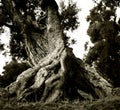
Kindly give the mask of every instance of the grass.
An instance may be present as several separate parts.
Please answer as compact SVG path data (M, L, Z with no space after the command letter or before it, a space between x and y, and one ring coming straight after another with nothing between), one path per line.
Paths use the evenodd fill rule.
M44 104L39 102L32 103L24 102L25 103L21 102L17 102L16 98L10 98L10 99L4 94L5 95L1 95L1 94L5 93L1 90L3 89L0 89L0 110L120 110L120 96L110 96L103 99L100 99L92 102L88 101L77 101L79 100L72 101L68 101L68 100L55 103Z
M84 107L83 106L81 101L81 103L78 101L68 102L70 101L65 101L54 103L44 104L39 102L33 103L21 103L23 102L19 103L15 100L17 99L4 100L2 99L0 103L0 110L84 110L80 108Z

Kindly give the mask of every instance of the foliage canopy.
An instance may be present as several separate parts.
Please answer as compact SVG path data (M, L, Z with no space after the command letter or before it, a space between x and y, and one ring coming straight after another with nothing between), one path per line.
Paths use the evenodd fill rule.
M93 62L97 65L97 69L104 75L108 78L110 78L114 83L115 81L114 85L116 86L120 85L119 81L120 75L119 65L120 65L120 28L119 19L117 15L116 14L117 7L119 6L120 1L109 1L108 3L108 0L101 0L91 11L90 9L90 14L87 18L87 20L90 24L88 29L87 32L90 37L91 40L94 45L89 51L89 52L86 58L86 62L90 64L94 63Z

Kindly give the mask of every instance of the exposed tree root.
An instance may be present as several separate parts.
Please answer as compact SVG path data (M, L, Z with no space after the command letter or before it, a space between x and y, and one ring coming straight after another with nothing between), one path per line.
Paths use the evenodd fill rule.
M23 100L34 101L38 100L47 103L59 100L59 99L63 99L68 98L72 100L77 98L82 99L90 99L89 96L93 98L100 98L109 95L111 91L112 86L96 72L86 70L86 69L81 60L76 58L73 53L71 49L65 46L65 41L63 33L63 30L61 26L60 17L58 11L58 7L55 0L39 0L40 7L46 11L46 16L47 14L46 21L46 31L45 35L43 35L47 40L46 42L42 42L42 39L40 38L41 34L39 33L35 33L34 30L26 31L29 24L24 24L24 20L17 12L11 0L8 0L4 2L4 0L3 1L4 3L8 12L11 16L10 16L15 24L18 24L17 25L21 31L21 35L25 38L25 42L26 48L29 58L31 62L34 66L25 71L18 76L15 82L14 82L7 87L5 88L8 90L9 94L13 94L16 93L18 101ZM31 32L31 36L29 35ZM43 53L43 55L40 54Z
M87 99L91 100L91 99L96 98L100 98L110 94L112 86L104 79L98 74L95 72L89 70L89 72L86 71L81 61L76 58L75 57L72 53L71 49L69 48L60 48L56 50L52 53L52 54L41 60L38 65L25 71L19 75L16 81L6 88L9 92L11 94L16 93L17 95L17 99L20 100L25 100L23 99L30 100L39 100L47 103L59 100L61 98L66 98L72 97L73 99L76 98L82 98L86 99L86 96L82 94L84 93L88 94L88 95Z
M16 81L11 84L11 85L7 87L7 90L9 90L9 93L12 94L15 92L17 93L18 99L19 100L21 100L24 96L24 98L28 96L30 94L30 90L33 90L34 91L38 89L45 84L46 88L45 86L45 91L43 96L46 97L46 93L49 92L49 88L53 88L54 86L58 87L55 85L60 82L59 80L63 75L65 70L61 60L64 60L64 58L60 59L61 55L59 54L64 53L65 55L65 49L59 49L61 50L57 49L59 50L53 52L53 55L52 53L50 58L49 54L45 59L45 60L42 59L39 64L39 65L36 66L25 71L19 75ZM30 78L31 78L34 77L34 83L28 87L26 88L27 83L29 82ZM58 71L57 68L58 70L61 62L62 67L61 65L61 71L60 69L59 73L54 73ZM54 80L58 80L59 81L54 81ZM66 56L62 54L64 57ZM44 100L44 98L41 99ZM32 80L31 81L32 83ZM57 94L57 91L56 92ZM55 98L55 95L54 96Z

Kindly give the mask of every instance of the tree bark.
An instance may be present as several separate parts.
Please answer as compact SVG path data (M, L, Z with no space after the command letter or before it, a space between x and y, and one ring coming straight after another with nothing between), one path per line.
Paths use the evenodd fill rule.
M7 87L5 88L8 90L9 94L13 94L16 93L18 101L19 100L24 100L33 101L40 100L40 101L48 103L62 99L67 99L65 98L74 99L78 98L81 99L88 99L92 100L92 99L104 97L110 94L112 87L112 85L110 84L95 71L91 70L88 71L85 67L83 61L75 57L73 53L71 48L67 47L64 42L63 31L61 27L60 21L59 18L58 7L55 1L53 0L40 0L40 4L43 10L45 10L47 15L46 24L46 29L43 34L27 31L26 30L28 23L24 24L23 20L22 19L20 23L16 20L13 21L17 23L21 26L20 30L23 26L25 28L22 33L25 38L26 47L30 61L33 66L19 75L16 80L16 81L12 83ZM5 5L11 3L11 0L4 0L8 2L6 3L5 1ZM7 9L8 9L13 6L12 5L8 5ZM16 11L16 15L19 19L21 17L19 16ZM9 14L14 13L9 11ZM14 18L14 14L12 17Z

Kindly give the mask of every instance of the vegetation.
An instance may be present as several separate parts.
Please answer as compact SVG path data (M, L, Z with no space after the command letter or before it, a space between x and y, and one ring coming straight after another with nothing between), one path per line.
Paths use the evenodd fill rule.
M0 8L1 12L0 16L1 15L0 21L1 23L0 28L1 26L1 33L3 32L4 34L4 30L3 26L9 27L11 33L9 45L10 51L11 56L19 60L24 60L28 58L27 53L25 47L25 42L23 37L20 33L18 28L17 30L16 27L12 20L7 16L9 16L5 9L3 9L4 7L4 5L1 5ZM77 13L78 15L79 10L76 5L77 4L69 0L68 4L66 6L64 2L65 1L61 1L60 10L60 18L62 27L64 31L65 39L66 44L70 43L68 42L69 38L66 34L67 31L69 30L74 31L79 25L78 18ZM36 21L39 25L43 26L42 29L45 25L45 12L41 10L38 4L37 0L36 1L32 0L33 1L27 0L14 0L16 9L21 13L23 13L23 16L25 20L27 16L27 15L31 15L33 17L32 19L36 20ZM0 49L3 50L4 50L4 45L1 41L0 43ZM39 32L40 31L36 29L36 31L37 31ZM43 19L42 21L40 20Z
M66 100L57 102L56 103L52 102L54 103L45 104L40 102L33 102L35 103L31 102L27 103L28 102L20 102L18 103L16 98L11 98L7 97L7 95L4 90L5 89L0 88L0 109L3 110L34 110L32 109L37 110L57 110L55 109L59 110L63 109L64 110L119 110L120 106L120 96L116 95L117 96L110 96L103 99L100 99L96 101L92 101L92 102L88 100L82 101L77 100L71 101ZM1 96L1 93L3 93L5 94ZM119 92L120 94L120 91Z
M38 110L57 109L59 110L64 109L68 110L79 109L83 110L100 109L106 110L109 109L118 109L120 104L120 95L119 80L120 72L119 68L120 60L120 53L119 55L120 47L119 37L120 25L120 20L117 20L116 11L117 7L119 6L119 2L117 0L109 2L108 0L102 0L99 2L95 0L96 5L90 12L90 14L87 19L90 24L88 31L88 35L90 36L91 40L94 45L90 50L86 58L87 64L84 62L80 59L76 58L71 49L67 44L66 31L70 30L73 31L79 26L77 14L79 10L76 8L76 4L70 1L67 7L62 1L60 5L62 9L59 13L59 8L55 0L1 0L0 7L0 14L1 16L0 21L1 33L3 29L2 27L5 26L9 27L11 35L10 42L10 52L13 57L12 61L4 67L4 76L1 76L1 86L6 88L0 88L0 109L27 109L31 110L33 109ZM17 59L18 60L27 60L30 66L25 63L18 63ZM91 67L88 64L95 64L98 68ZM1 50L4 50L4 46L1 42ZM88 42L85 45L85 49L87 49ZM117 67L118 69L114 68ZM112 104L109 106L107 105Z
M3 73L2 74L4 75L0 76L0 87L5 87L9 85L10 83L14 82L19 74L24 71L30 67L27 63L23 62L22 63L18 63L17 60L13 59L12 61L7 64L3 67L4 69Z
M17 26L13 26L16 24L10 25L9 24L9 23L12 24L12 20L11 22L10 19L7 21L3 23L3 22L5 19L7 20L7 18L4 17L7 16L7 12L3 9L3 5L1 5L1 24L1 33L4 33L4 29L3 26L8 26L11 32L10 40L9 44L10 50L10 54L13 58L15 60L13 60L9 63L4 66L3 76L0 76L0 86L5 87L9 85L10 83L14 82L19 74L25 70L29 68L28 64L24 63L18 63L18 61L22 61L26 60L28 56L27 55L25 48L25 45L24 38L22 37L17 29L14 28ZM67 45L69 37L67 37L65 31L67 31L71 29L72 31L76 29L78 26L79 22L77 21L78 19L77 14L79 10L76 6L76 3L69 1L67 6L65 5L63 1L61 1L60 10L60 17L62 28L63 28L66 42ZM45 24L45 20L43 20L41 21L42 16L44 19L45 13L36 5L37 1L35 2L35 6L31 7L32 2L25 0L26 1L20 0L22 1L16 0L14 0L14 1L16 5L17 10L18 10L23 13L24 13L24 17L26 17L26 15L32 13L30 14L35 14L34 16L34 20L36 17L37 22L44 26ZM4 47L5 46L1 41L0 43L0 50L3 51L3 50L6 51ZM30 6L25 7L28 3ZM32 12L30 11L35 10ZM2 18L3 16L4 18L4 19ZM72 22L74 23L69 23ZM71 10L73 11L70 11Z
M90 24L87 32L90 37L91 40L94 45L90 50L86 58L86 62L90 64L94 63L97 67L96 69L98 69L102 74L106 78L111 80L113 85L116 86L120 86L119 77L120 79L120 71L119 67L120 63L120 37L119 32L120 34L120 28L119 19L116 14L117 6L119 6L119 3L120 1L117 1L113 3L113 1L108 2L107 0L102 0L104 1L100 1L100 3L96 4L96 6L90 11L90 15L87 18L87 19Z
M11 38L10 42L11 52L14 58L19 58L20 54L26 59L26 57L31 66L30 68L22 72L13 83L6 87L6 89L10 95L15 94L17 95L17 100L20 101L26 100L29 101L39 101L47 103L65 99L73 100L76 99L84 99L95 100L93 99L104 97L110 93L112 89L112 85L106 80L97 73L95 71L87 70L85 66L81 60L75 57L73 53L71 48L66 45L66 41L65 30L73 30L78 27L77 16L78 10L73 2L69 2L68 7L63 9L60 15L58 9L59 8L55 0L34 0L30 1L28 0L22 1L16 0L10 1L12 0L1 0L1 12L4 18L4 22L2 22L1 26L5 25L9 27L11 31ZM64 3L61 3L61 6L64 7ZM40 14L36 13L37 10L39 10ZM24 52L20 49L26 50ZM22 55L22 52L26 54ZM13 50L16 52L18 53L14 53ZM23 48L20 47L25 47Z

